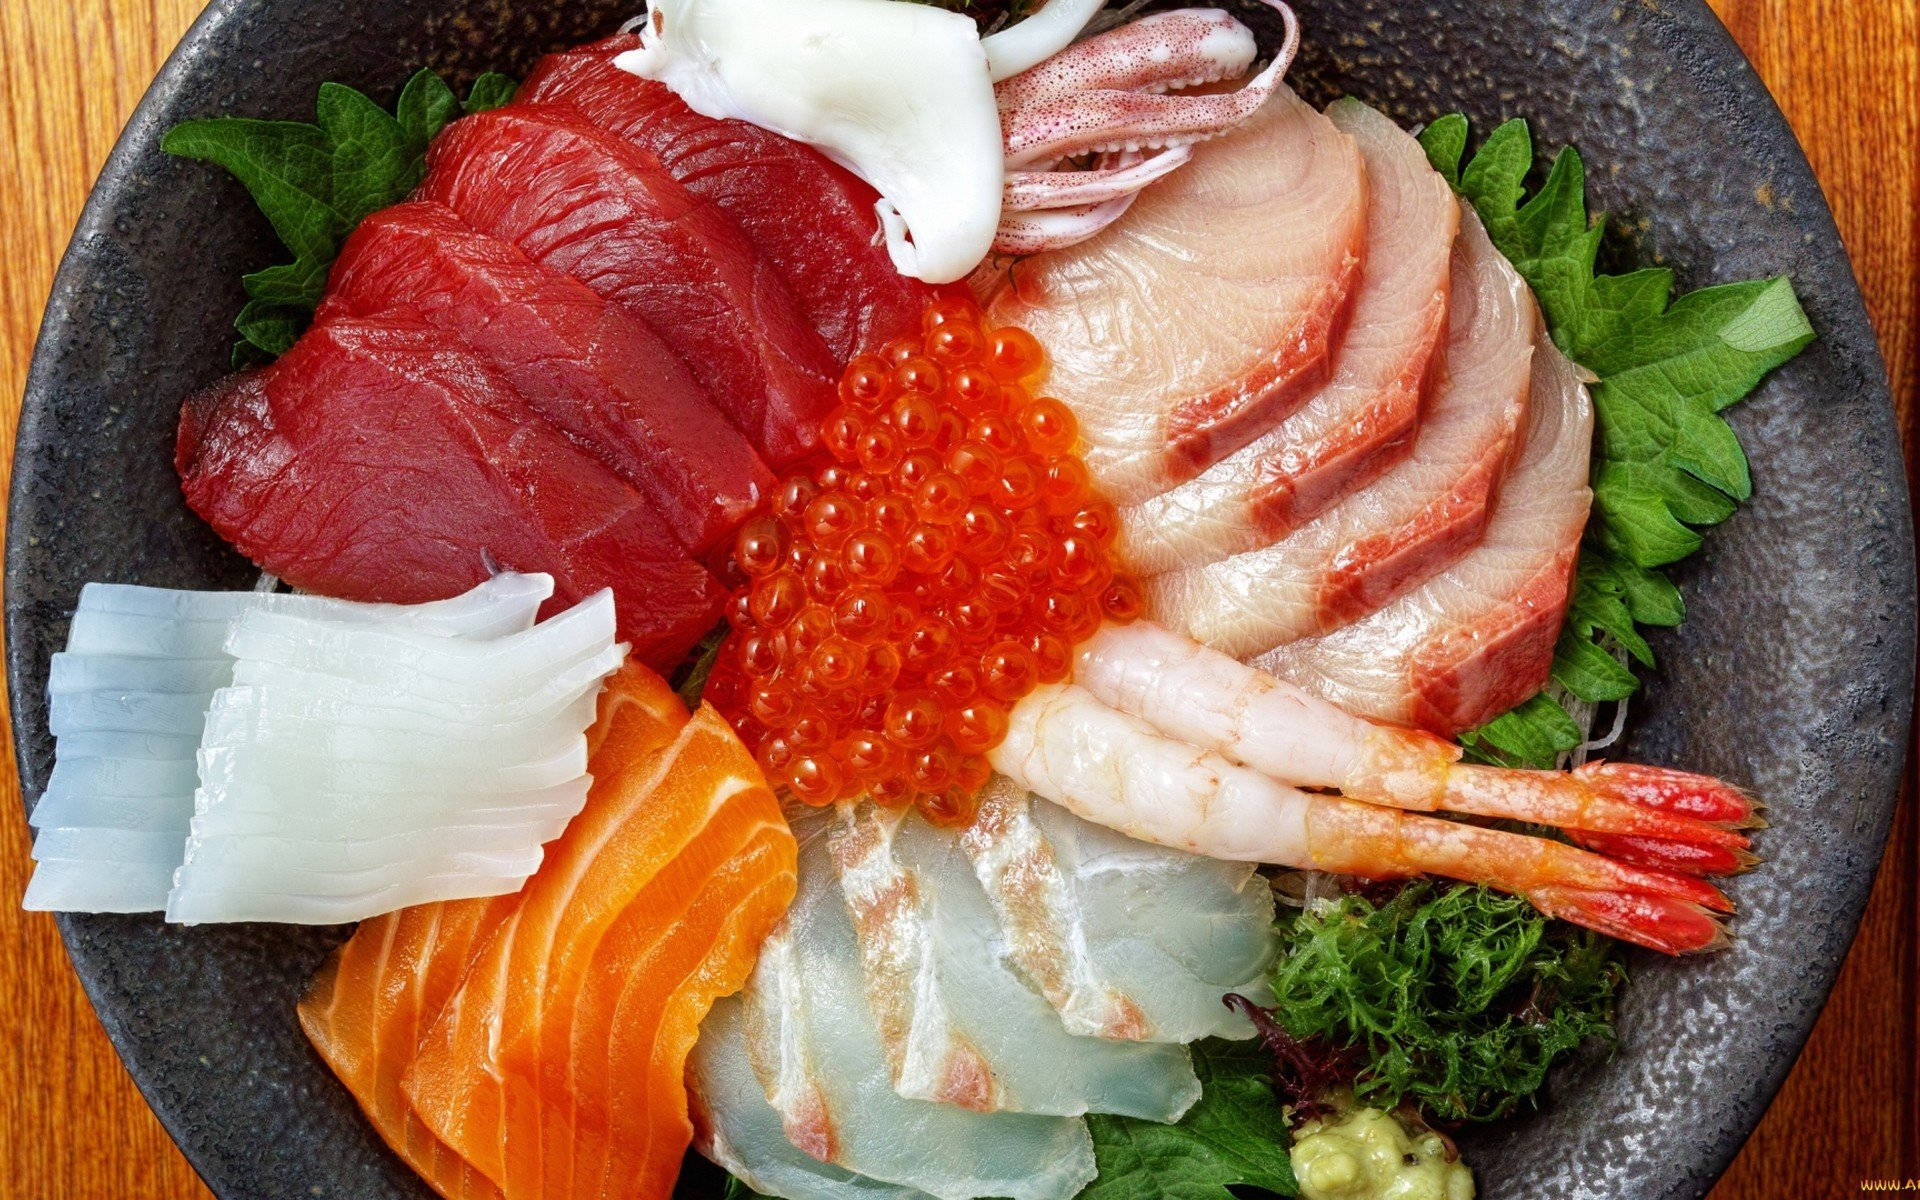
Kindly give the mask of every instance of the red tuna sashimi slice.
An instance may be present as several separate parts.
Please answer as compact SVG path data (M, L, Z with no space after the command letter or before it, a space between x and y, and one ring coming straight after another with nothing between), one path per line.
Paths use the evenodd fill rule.
M1431 168L1420 144L1381 113L1349 98L1327 108L1328 119L1359 144L1368 178L1366 253L1351 315L1330 381L1275 428L1186 483L1145 501L1123 514L1121 552L1138 573L1151 574L1201 565L1258 548L1294 530L1408 451L1436 353L1446 334L1450 255L1460 216L1450 185Z
M1573 367L1543 334L1535 354L1527 440L1479 546L1452 567L1369 617L1325 636L1281 646L1259 660L1259 665L1357 713L1393 723L1419 726L1448 737L1477 726L1525 700L1545 685L1567 604L1572 573L1588 513L1593 407Z
M658 159L587 123L586 117L571 105L515 104L457 122L434 142L419 197L446 203L472 225L514 244L531 257L582 282L650 327L682 357L722 411L774 465L785 465L815 448L823 418L836 401L833 357L774 270L718 208L676 182Z
M402 312L447 331L503 378L537 413L590 450L658 505L684 546L700 555L726 538L770 490L774 478L748 441L727 423L686 368L650 329L626 316L579 282L532 261L512 245L473 229L442 204L413 200L369 216L348 240L332 270L317 319Z
M1493 497L1515 454L1527 405L1529 370L1539 318L1529 287L1491 244L1477 218L1462 205L1462 229L1455 244L1445 363L1407 458L1309 523L1271 545L1205 566L1156 576L1145 583L1155 618L1225 653L1242 658L1299 638L1314 636L1364 616L1457 560L1478 541L1491 513Z
M517 95L524 101L571 101L594 122L656 155L669 172L692 192L716 205L737 224L758 253L774 266L812 324L840 362L901 332L917 329L925 303L939 290L898 273L878 236L877 191L807 145L739 120L717 120L695 112L660 82L641 79L613 66L613 57L640 44L636 35L625 34L541 59Z
M449 1200L499 1200L500 1190L432 1133L416 1116L400 1083L426 1033L457 989L471 958L519 904L512 895L423 905L364 921L316 977L296 1012L310 1041L357 1100L377 1132L438 1193Z
M1085 243L1025 259L991 300L991 319L1028 328L1046 348L1053 364L1045 387L1071 407L1080 421L1086 463L1109 500L1129 506L1185 481L1267 431L1326 381L1357 278L1364 246L1367 183L1363 163L1352 139L1285 88L1238 131L1198 147L1190 164L1145 192L1124 217Z
M725 593L717 580L678 545L653 505L540 418L447 334L423 325L343 319L313 328L269 370L236 376L185 403L175 450L188 503L240 552L298 587L346 599L418 603L462 593L488 577L489 565L554 575L556 587L547 611L557 611L607 586L615 590L620 635L645 662L670 667L716 622Z

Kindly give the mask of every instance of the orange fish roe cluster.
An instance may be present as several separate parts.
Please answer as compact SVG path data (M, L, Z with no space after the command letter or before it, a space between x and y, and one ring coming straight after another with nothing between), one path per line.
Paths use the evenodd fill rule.
M1107 619L1131 621L1142 611L1142 591L1113 567L1116 512L1094 489L1077 451L1077 425L1065 405L1029 391L1045 371L1044 355L1032 335L1016 327L986 329L976 304L944 298L928 306L920 336L900 338L849 363L822 438L832 462L782 481L770 507L739 530L733 561L745 582L729 603L733 631L723 646L706 695L731 718L771 780L812 806L864 796L891 807L913 804L942 824L970 822L990 770L985 755L1005 736L1011 706L1037 686L1069 675L1072 649Z

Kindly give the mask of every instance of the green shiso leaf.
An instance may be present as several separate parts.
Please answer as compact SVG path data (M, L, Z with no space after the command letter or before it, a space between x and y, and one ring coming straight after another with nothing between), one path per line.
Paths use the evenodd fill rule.
M1534 288L1557 346L1598 378L1591 386L1595 409L1594 501L1565 632L1557 645L1551 677L1571 696L1589 703L1623 700L1637 688L1636 676L1612 654L1616 646L1645 668L1656 664L1640 627L1678 625L1685 614L1678 594L1660 569L1697 551L1704 530L1726 520L1753 491L1747 457L1720 412L1748 394L1769 371L1794 357L1815 335L1785 277L1707 287L1674 299L1671 272L1656 268L1609 276L1595 271L1606 218L1587 213L1583 159L1570 147L1557 154L1537 191L1527 192L1536 157L1526 122L1511 119L1494 130L1465 165L1467 122L1455 113L1433 122L1420 136L1430 161L1475 207L1492 239ZM1582 733L1557 705L1538 697L1461 739L1475 755L1511 765L1548 766L1579 743Z
M1267 1079L1273 1064L1257 1043L1208 1039L1192 1046L1195 1070L1202 1084L1202 1095L1181 1121L1172 1125L1125 1117L1090 1115L1087 1120L1099 1173L1078 1200L1229 1200L1259 1191L1282 1196L1298 1195L1288 1153L1289 1139L1285 1115Z
M501 75L487 74L477 79L464 106L438 74L423 69L406 82L391 114L358 91L334 82L320 86L314 124L226 117L185 121L168 131L161 146L169 154L215 163L234 175L248 191L294 260L258 270L242 278L249 300L234 323L242 338L233 354L234 366L254 365L280 355L293 344L321 298L328 271L344 240L366 215L404 199L422 178L426 146L448 123L462 114L500 106L510 100L515 84Z
M1322 1039L1357 1056L1356 1097L1363 1103L1388 1109L1409 1101L1430 1117L1448 1121L1486 1121L1506 1116L1536 1094L1554 1063L1589 1040L1611 1043L1615 995L1624 976L1602 937L1544 917L1526 901L1478 887L1416 883L1381 904L1353 894L1303 911L1281 924L1282 952L1272 974L1275 1020L1296 1039Z

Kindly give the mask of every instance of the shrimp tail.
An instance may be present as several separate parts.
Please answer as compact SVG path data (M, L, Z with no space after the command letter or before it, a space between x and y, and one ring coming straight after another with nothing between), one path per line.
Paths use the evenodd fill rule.
M1757 804L1742 790L1709 776L1674 769L1595 760L1578 767L1570 774L1588 784L1598 795L1653 811L1695 819L1730 828L1757 828L1766 824Z
M1308 817L1308 845L1314 868L1374 878L1394 878L1426 873L1477 883L1526 898L1544 912L1615 937L1668 953L1698 952L1724 945L1727 936L1715 913L1731 913L1734 905L1716 886L1689 874L1625 862L1577 847L1528 835L1321 796Z
M1575 843L1587 849L1624 861L1698 876L1739 874L1758 864L1758 856L1745 848L1744 839L1737 845L1712 845L1650 837L1575 831L1568 834Z

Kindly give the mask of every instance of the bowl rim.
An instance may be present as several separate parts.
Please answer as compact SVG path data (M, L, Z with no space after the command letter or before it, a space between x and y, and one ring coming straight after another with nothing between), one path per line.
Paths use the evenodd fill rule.
M1731 33L1704 0L1673 0L1646 14L1664 40L1690 49L1673 56L1680 70L1726 110L1748 113L1784 155L1777 165L1782 176L1803 176L1818 206L1798 213L1837 253L1823 258L1814 271L1835 303L1823 322L1821 338L1846 347L1865 367L1875 411L1884 414L1882 450L1899 469L1888 471L1907 503L1894 508L1895 571L1905 572L1905 660L1912 663L1915 634L1915 550L1908 484L1885 362L1852 263L1825 194L1793 127ZM87 245L111 233L111 196L136 171L171 95L227 23L258 5L258 0L211 0L170 53L117 138L94 181L55 274L33 347L16 432L6 528L5 575L11 579L28 532L18 504L33 473L20 471L21 447L45 442L54 367L49 349L61 334L63 313L82 287ZM1697 1172L1675 1172L1667 1194L1680 1196L1694 1179L1701 1194L1722 1175L1758 1124L1803 1051L1847 955L1844 949L1829 963L1815 964L1820 999L1791 1024L1790 1053L1778 1054L1733 1107L1740 1118L1701 1147ZM190 1127L165 1101L162 1080L146 1063L126 1053L122 1020L77 935L71 914L56 914L56 923L86 995L124 1068L186 1160L217 1195L225 1195L234 1181L210 1177ZM1898 740L1899 751L1877 781L1873 864L1836 885L1853 944L1882 863L1913 733L1914 673L1886 681L1889 703L1884 724ZM34 770L18 728L22 713L35 711L42 682L21 678L15 626L23 617L9 592L4 618L10 729L25 810L32 811L27 784Z

